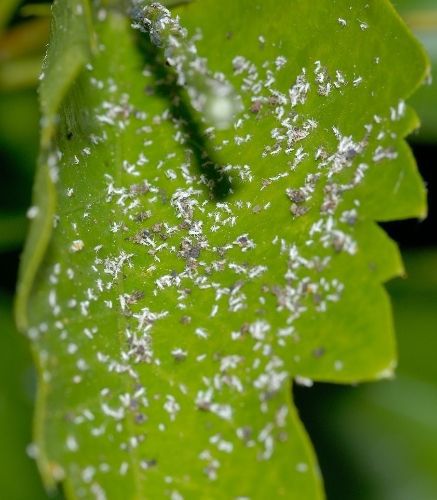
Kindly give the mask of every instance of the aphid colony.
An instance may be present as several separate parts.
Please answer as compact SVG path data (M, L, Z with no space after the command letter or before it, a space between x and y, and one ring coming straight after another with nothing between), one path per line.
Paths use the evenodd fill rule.
M105 74L97 58L85 73L89 93L99 97L93 112L97 126L85 141L72 137L64 151L55 153L60 201L53 246L54 263L48 269L42 295L52 317L38 320L28 332L37 346L45 382L63 387L71 405L63 416L70 424L59 428L65 443L51 472L60 480L68 469L80 486L77 497L105 499L105 477L113 473L132 478L139 467L141 480L159 482L166 497L180 499L187 483L184 461L174 463L171 449L161 451L161 438L189 448L199 473L195 480L219 481L222 464L250 449L248 467L266 467L279 459L293 437L288 413L290 377L298 373L302 354L298 347L313 316L323 315L349 291L334 273L337 256L352 258L359 251L353 230L360 216L360 202L353 194L373 165L396 158L385 118L377 116L355 137L344 135L335 122L330 129L320 127L317 102L359 87L363 78L315 60L299 70L282 54L259 65L238 54L228 64L233 68L232 85L222 76L213 75L197 52L198 34L192 39L164 7L154 4L135 14L135 25L148 32L175 70L176 83L186 90L196 111L204 114L204 144L196 151L183 118L152 100L162 84L154 81L154 66L147 66L143 72L151 107L142 109L114 78ZM90 169L99 189L91 194L79 192L84 186L74 182L76 168ZM134 134L141 143L135 157L120 155L123 134ZM80 449L99 449L100 463L85 463ZM224 178L229 186L227 196L217 200L213 187ZM305 455L300 462L287 465L302 475L309 471ZM392 121L400 120L405 112L403 103L389 112ZM90 400L77 402L80 385L85 386ZM186 430L197 435L191 440L177 424L195 426ZM322 345L313 351L315 360L324 357L325 351ZM109 151L103 172L100 159L106 147ZM343 369L343 361L332 360L336 370ZM60 369L57 355L69 358ZM232 119L232 130L219 130ZM245 490L232 492L235 497L247 495ZM342 28L348 27L344 19L337 19ZM261 46L270 42L263 36Z

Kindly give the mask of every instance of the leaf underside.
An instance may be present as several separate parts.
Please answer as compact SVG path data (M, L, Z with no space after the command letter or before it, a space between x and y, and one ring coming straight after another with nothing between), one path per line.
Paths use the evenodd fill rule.
M396 358L389 300L381 283L403 272L397 248L374 222L425 215L425 191L404 137L418 125L415 115L403 102L421 82L427 70L427 59L386 0L331 1L279 0L200 0L174 9L191 36L201 32L197 47L212 71L224 73L241 97L245 107L229 130L215 130L201 121L156 48L132 29L123 10L91 6L84 0L55 1L52 37L40 90L43 115L42 148L35 190L34 219L23 258L17 301L17 322L31 339L39 371L39 392L35 428L38 462L47 485L63 480L70 498L323 498L321 480L314 455L290 398L291 379L305 384L315 380L348 383L391 376Z

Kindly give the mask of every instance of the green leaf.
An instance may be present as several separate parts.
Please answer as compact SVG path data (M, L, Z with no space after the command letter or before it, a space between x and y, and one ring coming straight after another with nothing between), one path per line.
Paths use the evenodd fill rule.
M36 440L45 482L64 481L71 497L126 498L323 498L320 476L313 452L290 399L291 379L308 385L313 380L352 382L390 377L396 361L389 301L381 283L403 271L398 249L374 222L425 214L425 191L403 137L417 126L415 114L403 103L426 75L428 60L387 1L355 1L353 7L322 0L316 9L306 1L199 1L176 9L190 37L201 31L202 39L182 38L188 50L199 50L196 64L187 68L183 60L191 54L156 47L133 31L123 9L99 9L72 0L55 3L54 26L41 92L44 121L41 162L35 189L35 219L24 255L17 301L17 321L32 340L40 372ZM203 118L201 88L214 92L211 82L230 84L240 96L244 107L231 129L215 129ZM72 70L66 61L74 46L81 62Z
M13 323L10 300L6 298L4 294L0 294L0 427L2 431L2 445L0 449L0 476L2 496L11 500L20 500L30 498L37 500L47 498L43 489L34 461L27 456L26 449L30 449L31 437L32 402L34 375L29 351L24 338L19 335Z

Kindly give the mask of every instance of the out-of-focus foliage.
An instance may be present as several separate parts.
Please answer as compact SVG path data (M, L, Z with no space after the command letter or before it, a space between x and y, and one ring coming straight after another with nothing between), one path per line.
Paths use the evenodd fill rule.
M33 369L27 341L17 333L12 317L10 299L0 292L0 425L1 433L0 456L0 497L9 500L37 500L46 498L34 460L26 455L26 450L31 442L32 416L34 389L34 382Z
M2 0L0 3L0 34L8 23L20 1L21 0Z
M0 252L18 248L24 239L25 234L27 227L26 220L22 214L5 214L0 212Z
M399 366L395 381L363 387L338 407L337 427L345 446L352 449L357 466L366 473L369 492L366 497L373 500L409 500L413 499L430 500L437 498L437 365L436 361L437 345L437 253L410 255L406 262L409 278L403 282L399 279L390 286L394 304L396 329L399 343Z
M41 62L48 35L49 27L49 23L48 18L44 17L25 21L10 29L4 34L0 40L0 90L16 90L22 88L34 87L37 81L41 68Z
M399 366L395 379L377 384L368 384L352 389L331 389L329 398L323 392L323 388L318 388L322 400L313 409L320 417L314 421L317 436L316 443L323 444L322 468L326 471L327 487L332 499L341 498L352 498L356 500L434 500L437 496L437 365L435 361L437 346L437 251L417 252L406 255L407 279L394 281L389 287L394 306L396 328L399 345Z
M437 66L437 2L434 0L396 0L395 4L407 23L421 41L429 54L432 62L432 67L428 82L412 99L412 104L418 112L422 122L422 126L415 138L423 142L437 141L437 74L436 70Z

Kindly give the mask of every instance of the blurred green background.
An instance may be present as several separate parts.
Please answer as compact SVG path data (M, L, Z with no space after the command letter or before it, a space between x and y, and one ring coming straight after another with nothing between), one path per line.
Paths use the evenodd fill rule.
M296 387L294 396L302 417L317 451L329 499L378 500L437 500L437 344L437 177L434 163L437 156L437 75L411 99L422 119L422 128L409 139L429 191L429 217L424 221L406 221L383 225L389 234L400 243L406 262L407 276L387 285L392 297L399 345L399 368L396 380L352 387L317 384L311 388ZM31 358L26 341L14 329L11 310L20 252L27 229L26 211L30 203L32 180L38 149L38 107L36 89L41 62L48 39L50 10L48 4L0 0L0 315L0 497L9 500L46 499L32 456L31 435L34 380ZM394 4L428 50L435 67L437 67L437 0L395 0Z

